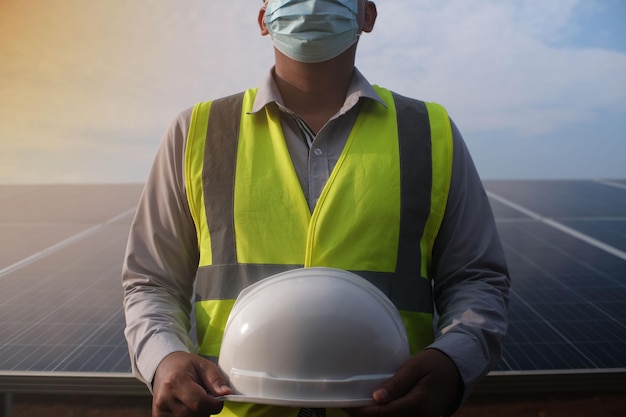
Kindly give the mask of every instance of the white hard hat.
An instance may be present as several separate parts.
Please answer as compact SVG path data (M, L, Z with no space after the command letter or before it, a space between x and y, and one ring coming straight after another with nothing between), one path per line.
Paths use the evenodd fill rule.
M329 268L299 268L272 276L245 289L238 297L226 324L218 364L228 378L235 393L224 398L229 401L308 407L351 407L371 404L373 391L384 381L391 377L409 357L409 347L405 329L397 309L381 291L366 280L350 272Z

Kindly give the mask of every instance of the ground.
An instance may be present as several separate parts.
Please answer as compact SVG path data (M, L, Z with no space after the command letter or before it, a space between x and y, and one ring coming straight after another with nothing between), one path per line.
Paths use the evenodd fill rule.
M453 417L617 417L626 417L626 395L621 392L607 395L588 393L553 394L505 396L471 398ZM13 397L12 417L150 417L150 397L133 397L42 395L30 395L20 394Z

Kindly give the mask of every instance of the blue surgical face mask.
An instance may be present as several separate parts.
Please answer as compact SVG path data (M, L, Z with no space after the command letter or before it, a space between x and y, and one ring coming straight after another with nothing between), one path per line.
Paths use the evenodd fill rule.
M265 22L273 43L276 48L291 59L301 62L313 63L326 61L340 55L358 40L357 5L358 0L269 0L266 5Z

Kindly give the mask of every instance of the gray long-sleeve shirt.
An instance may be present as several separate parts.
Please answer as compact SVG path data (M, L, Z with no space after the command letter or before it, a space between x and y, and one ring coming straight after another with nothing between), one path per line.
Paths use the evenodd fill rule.
M175 351L193 352L195 348L189 335L194 280L199 257L195 226L188 207L184 179L184 151L191 113L190 108L180 113L166 133L158 150L130 231L122 278L125 291L124 303L127 325L125 330L134 374L149 386L159 363L167 355ZM447 354L457 365L465 387L464 397L468 396L479 380L499 361L501 354L501 340L506 332L509 279L504 255L486 194L467 149L456 126L452 123L454 148L451 186L445 215L433 250L434 280L434 297L439 317L437 339L429 346ZM356 68L343 108L307 143L300 118L285 107L271 72L260 86L252 111L259 111L265 106L278 106L281 111L281 123L289 151L305 195L312 210L344 146L363 100L383 101Z

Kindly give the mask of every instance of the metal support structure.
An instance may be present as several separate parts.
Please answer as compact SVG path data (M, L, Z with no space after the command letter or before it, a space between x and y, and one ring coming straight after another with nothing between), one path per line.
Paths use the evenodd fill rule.
M123 396L135 396L150 395L149 391L145 385L136 379L129 373L93 373L71 372L30 372L12 371L4 372L0 371L0 393L7 393L66 394L106 395Z
M0 400L1 412L0 417L11 417L12 413L12 393L0 393Z
M531 371L498 371L492 372L478 385L473 394L475 396L483 396L529 394L591 392L604 393L626 392L626 368L613 368L611 369L583 369L561 370Z
M471 397L488 397L514 395L536 395L564 393L626 393L626 367L616 369L589 369L542 371L500 371L490 373L476 388ZM0 417L10 417L13 404L13 394L47 394L72 395L77 394L107 396L151 396L150 392L144 384L137 380L129 373L89 373L0 371L0 399L3 413Z

